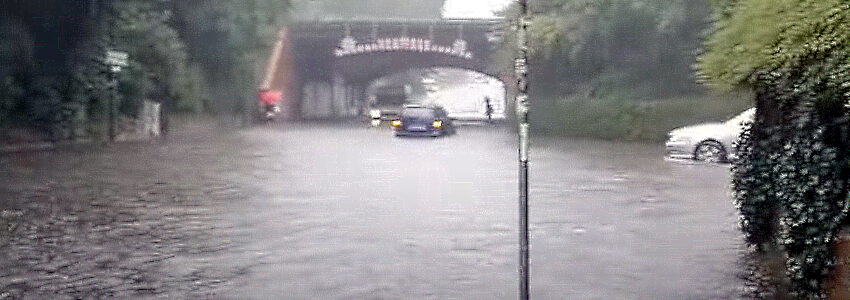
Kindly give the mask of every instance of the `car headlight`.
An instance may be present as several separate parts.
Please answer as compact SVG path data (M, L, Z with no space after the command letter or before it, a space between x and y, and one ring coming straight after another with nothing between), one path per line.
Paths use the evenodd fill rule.
M402 123L400 120L393 120L392 122L391 120L391 125L396 128L401 127Z
M381 116L381 111L377 109L371 109L369 113L371 118L380 118Z
M435 120L432 125L433 127L433 128L437 129L441 129L442 127L442 120Z

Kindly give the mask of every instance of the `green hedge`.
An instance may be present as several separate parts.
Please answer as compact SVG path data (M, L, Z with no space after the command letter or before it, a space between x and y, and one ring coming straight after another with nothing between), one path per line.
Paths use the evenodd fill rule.
M546 135L572 136L619 140L658 142L665 140L668 132L674 128L706 122L722 121L752 107L752 97L745 93L719 95L696 95L648 101L644 100L632 100L613 98L602 99L598 98L566 97L554 101L547 99L537 100L542 104L533 108L532 121L537 132Z

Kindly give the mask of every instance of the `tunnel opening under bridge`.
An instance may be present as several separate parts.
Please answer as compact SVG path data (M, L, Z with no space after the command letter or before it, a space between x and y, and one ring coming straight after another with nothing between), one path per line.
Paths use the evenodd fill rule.
M510 75L501 74L493 70L490 60L501 35L501 24L494 20L475 20L453 19L434 21L413 20L395 21L340 21L302 22L291 24L282 30L267 66L266 79L261 89L280 90L284 100L283 106L286 118L293 120L349 119L367 115L366 107L375 81L379 82L380 78L414 70L441 68L455 68L475 71L504 82L511 81ZM496 107L510 107L502 102L504 92L490 98Z
M389 79L399 86L406 85L413 89L408 103L426 103L429 97L450 97L453 89L456 98L475 98L468 101L479 101L480 116L484 115L485 102L490 102L493 110L493 115L500 119L504 119L506 104L506 77L488 72L478 61L460 56L443 53L425 53L387 52L335 57L330 65L326 66L326 72L315 72L305 79L300 86L300 100L297 112L301 119L339 119L360 117L368 115L370 103L374 102L376 87L386 86ZM465 117L475 118L474 113L466 107ZM422 85L430 85L431 94L427 96ZM438 80L444 76L453 77L454 81ZM446 104L457 107L458 100ZM398 82L400 78L407 78L407 82ZM322 74L333 74L330 76L315 76ZM450 112L456 110L449 107ZM429 79L435 82L428 83Z
M492 120L503 120L507 118L508 104L505 83L497 77L473 70L453 67L436 67L434 68L416 68L384 74L369 80L365 89L365 98L352 105L360 105L357 109L363 117L368 113L379 108L386 101L378 101L385 94L403 94L404 101L394 104L400 106L406 104L413 104L444 107L451 117L458 120L480 121L487 120L488 111Z

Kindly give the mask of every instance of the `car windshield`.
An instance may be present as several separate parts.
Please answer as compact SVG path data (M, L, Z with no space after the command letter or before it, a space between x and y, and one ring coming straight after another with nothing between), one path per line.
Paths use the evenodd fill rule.
M402 113L402 117L407 118L431 118L435 117L435 112L433 109L425 108L406 108Z

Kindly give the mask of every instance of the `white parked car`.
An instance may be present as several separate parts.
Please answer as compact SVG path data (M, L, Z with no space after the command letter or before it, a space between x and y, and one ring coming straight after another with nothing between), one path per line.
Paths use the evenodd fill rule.
M734 145L743 129L743 124L753 121L755 113L755 107L747 110L727 121L718 123L707 123L683 127L672 130L669 134L669 138L666 144L666 150L668 157L675 158L693 159L698 161L717 162L724 162L735 157L735 149Z

